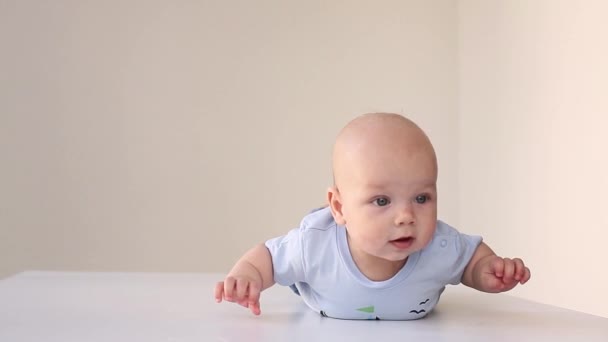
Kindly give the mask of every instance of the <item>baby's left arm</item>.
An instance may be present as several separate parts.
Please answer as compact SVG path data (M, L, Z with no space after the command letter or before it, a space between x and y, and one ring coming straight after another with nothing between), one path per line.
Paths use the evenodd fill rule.
M465 269L462 278L462 283L468 286L484 292L496 293L509 291L519 283L524 284L530 279L530 270L526 267L521 259L517 258L513 259L498 257L483 241L477 248L474 254Z

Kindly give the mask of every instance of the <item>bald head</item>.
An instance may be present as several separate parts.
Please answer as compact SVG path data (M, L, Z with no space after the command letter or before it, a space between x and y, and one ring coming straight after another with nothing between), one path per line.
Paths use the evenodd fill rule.
M367 163L374 163L389 166L395 164L390 161L400 158L417 158L432 164L433 172L436 179L437 168L435 152L430 141L424 132L412 121L400 115L391 113L368 113L354 119L345 126L338 135L333 149L332 160L335 186L340 187L341 178L354 168Z

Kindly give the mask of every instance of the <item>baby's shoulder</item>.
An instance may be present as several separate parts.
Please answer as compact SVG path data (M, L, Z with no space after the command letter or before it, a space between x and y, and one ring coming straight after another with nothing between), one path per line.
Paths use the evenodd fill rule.
M459 235L460 234L458 230L443 221L439 220L437 220L436 229L435 228L434 238L449 237L454 237Z
M302 233L307 234L312 234L322 232L327 232L331 230L336 228L336 223L329 207L320 207L322 208L317 208L308 213L301 221L299 227Z
M475 249L482 239L481 236L469 235L461 232L452 226L438 219L435 232L433 237L429 243L424 249L427 255L439 254L445 257L445 253L454 253L458 255L469 250Z
M303 250L313 249L314 253L318 253L318 250L324 248L332 248L336 246L338 227L331 212L330 208L326 207L322 207L313 210L306 215L301 221L298 229L301 240Z

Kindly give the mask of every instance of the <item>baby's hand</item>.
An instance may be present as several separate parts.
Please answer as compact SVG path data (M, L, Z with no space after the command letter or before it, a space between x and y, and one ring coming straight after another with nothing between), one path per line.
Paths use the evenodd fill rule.
M258 315L261 313L259 300L261 289L261 284L257 281L248 277L240 276L228 276L225 280L217 283L215 289L215 296L216 302L220 303L224 299L227 301L236 303L242 306L250 309L253 314Z
M505 292L510 290L515 287L518 283L525 284L530 278L530 270L526 267L521 259L517 258L513 259L505 258L493 255L486 258L486 260L482 260L481 268L478 273L479 277L478 279L480 287L483 291L492 293Z

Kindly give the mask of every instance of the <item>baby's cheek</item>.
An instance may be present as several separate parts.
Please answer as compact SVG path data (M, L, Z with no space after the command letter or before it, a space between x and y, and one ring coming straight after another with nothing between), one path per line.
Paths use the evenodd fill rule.
M421 234L418 243L419 241L419 246L417 246L421 249L425 248L431 241L434 234L434 231L426 231Z
M352 245L351 247L356 247L364 250L367 252L371 252L376 249L378 238L375 234L371 234L368 232L359 232L359 234L355 234L351 237L351 241L348 243Z

